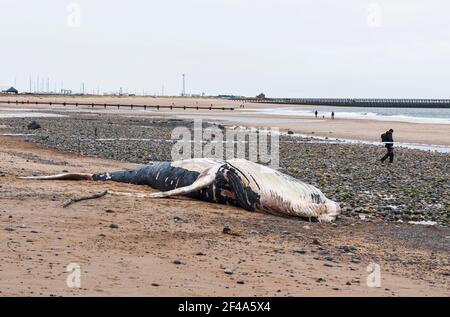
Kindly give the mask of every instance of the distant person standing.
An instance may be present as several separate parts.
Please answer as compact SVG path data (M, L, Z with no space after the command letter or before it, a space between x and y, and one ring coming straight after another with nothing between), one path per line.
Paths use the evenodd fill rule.
M316 109L315 114L316 120L318 117L318 111Z
M333 111L331 115L332 116L332 120L336 119L335 118L335 114Z
M382 164L383 163L389 158L390 159L390 163L393 163L394 159L394 144L393 135L394 131L395 130L391 129L390 130L383 134L382 133L381 139L382 137L382 141L387 149L387 153L381 160Z

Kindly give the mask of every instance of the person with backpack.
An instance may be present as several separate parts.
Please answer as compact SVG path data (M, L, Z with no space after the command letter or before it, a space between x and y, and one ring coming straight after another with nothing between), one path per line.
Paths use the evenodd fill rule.
M382 143L384 144L387 149L387 153L381 160L382 164L383 163L389 158L390 159L390 163L393 163L394 159L394 144L393 135L394 131L395 130L391 129L385 133L381 135Z

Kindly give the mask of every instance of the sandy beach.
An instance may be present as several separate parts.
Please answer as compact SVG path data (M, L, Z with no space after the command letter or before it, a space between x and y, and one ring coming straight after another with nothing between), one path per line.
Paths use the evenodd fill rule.
M78 182L44 182L19 180L18 176L43 175L67 172L99 172L129 169L152 160L170 160L170 132L179 125L192 128L190 118L201 118L215 126L219 123L243 126L273 126L273 120L286 119L275 116L254 116L242 113L250 108L233 112L213 111L167 111L111 110L53 106L15 105L0 105L0 244L0 295L7 296L449 296L449 276L450 230L448 226L448 154L401 148L396 151L398 164L388 167L374 163L385 151L383 147L365 144L323 143L311 138L284 135L280 137L281 171L321 188L325 194L341 204L342 214L335 224L323 224L247 212L237 208L213 205L184 198L155 200L108 196L62 208L68 199L107 190L132 192L153 191L147 187L110 183ZM282 129L308 134L377 141L378 131L386 129L382 122L363 120L316 120L309 118L293 118L303 125L276 121ZM398 139L410 142L448 145L448 126L390 122L389 126L400 131ZM145 99L120 99L121 103L163 104L234 105L226 100ZM67 266L74 263L82 268L81 288L67 287ZM381 271L381 286L372 288L367 282L371 265L378 265ZM37 120L43 128L28 131L27 123ZM431 222L434 226L409 223ZM115 97L102 102L118 102ZM216 120L226 115L227 121ZM368 127L377 131L374 136Z

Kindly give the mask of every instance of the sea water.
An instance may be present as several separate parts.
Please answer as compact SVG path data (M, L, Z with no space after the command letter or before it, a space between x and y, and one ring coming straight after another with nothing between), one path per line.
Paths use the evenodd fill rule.
M450 124L450 109L401 108L390 108L354 107L310 106L288 107L279 106L269 109L249 109L242 113L249 114L266 114L292 116L299 116L314 117L317 109L320 119L324 114L327 118L331 117L331 112L335 113L336 118L355 119L362 119L388 121L393 121L417 123L444 124Z

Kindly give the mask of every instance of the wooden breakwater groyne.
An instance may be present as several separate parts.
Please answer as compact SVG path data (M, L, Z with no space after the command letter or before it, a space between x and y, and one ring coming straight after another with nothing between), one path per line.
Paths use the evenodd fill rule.
M128 108L132 110L137 109L146 110L150 109L163 110L207 110L211 111L215 110L226 111L233 111L236 109L234 107L210 106L194 106L168 105L153 105L131 104L105 103L76 102L52 102L48 101L44 102L40 101L12 100L0 100L0 104L19 105L47 105L51 106L55 105L60 106L64 106L87 107L92 109L97 108L102 108L106 109L111 108L119 109Z
M254 103L280 104L291 105L305 105L328 106L357 107L375 107L398 108L450 108L450 99L362 99L340 98L234 98L233 100L241 102Z

